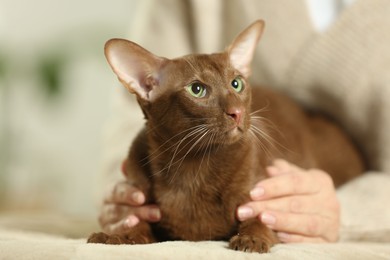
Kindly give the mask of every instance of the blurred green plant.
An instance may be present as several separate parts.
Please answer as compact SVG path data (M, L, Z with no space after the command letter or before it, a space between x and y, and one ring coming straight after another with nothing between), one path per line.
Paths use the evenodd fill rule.
M42 89L46 94L50 98L54 98L58 97L61 93L63 88L64 79L63 75L66 65L67 61L66 59L66 55L57 52L57 53L46 54L39 59L37 65L37 72L41 83L40 86L44 89Z
M6 67L7 60L6 57L3 52L0 52L0 80L4 80L6 73L7 68ZM4 84L0 84L1 87Z
M0 51L0 209L3 204L5 199L4 199L6 191L5 180L5 175L6 161L8 158L8 154L6 142L6 129L5 122L6 114L5 116L6 106L6 96L5 98L6 86L5 81L7 66L6 68L7 59L3 51Z

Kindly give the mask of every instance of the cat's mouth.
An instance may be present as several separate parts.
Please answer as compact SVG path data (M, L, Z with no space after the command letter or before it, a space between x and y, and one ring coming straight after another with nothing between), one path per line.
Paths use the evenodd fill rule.
M244 131L241 126L237 125L234 125L225 132L226 142L227 140L230 144L231 143L238 141L243 135Z

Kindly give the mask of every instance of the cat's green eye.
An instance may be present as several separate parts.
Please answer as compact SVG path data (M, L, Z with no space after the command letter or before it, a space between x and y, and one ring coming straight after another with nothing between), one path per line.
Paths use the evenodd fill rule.
M240 92L243 90L244 84L241 78L240 77L236 77L231 83L231 85L235 91L239 93Z
M192 83L186 87L187 91L193 96L198 98L202 98L206 96L206 87L202 84L198 82L193 82L195 83Z

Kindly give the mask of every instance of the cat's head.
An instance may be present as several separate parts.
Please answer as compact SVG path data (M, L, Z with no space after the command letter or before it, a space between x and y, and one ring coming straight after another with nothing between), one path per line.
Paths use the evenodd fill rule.
M114 72L125 87L132 93L136 94L140 105L148 121L151 130L164 139L171 138L176 135L181 135L195 144L199 140L210 143L234 143L245 135L250 126L251 91L247 80L251 70L251 62L258 42L263 30L264 22L259 20L255 22L238 35L224 52L207 55L201 54L194 54L174 59L169 59L156 56L133 42L120 39L112 39L107 42L105 48L105 55Z

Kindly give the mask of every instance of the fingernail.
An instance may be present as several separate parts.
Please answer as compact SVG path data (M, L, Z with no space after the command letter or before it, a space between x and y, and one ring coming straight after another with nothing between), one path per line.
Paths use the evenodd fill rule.
M261 220L264 224L268 225L272 225L271 226L275 224L276 222L276 218L270 214L266 213L263 213L261 216Z
M133 201L139 204L145 203L144 202L145 198L142 192L134 192L132 195L132 197Z
M253 200L259 199L263 196L265 192L263 188L261 187L256 187L250 191L250 195L252 199L255 199Z
M254 213L253 209L249 207L243 206L245 207L239 207L238 210L237 215L238 213L238 217L240 220L244 220L252 217Z
M149 216L150 220L154 220L157 221L161 219L161 213L159 209L157 208L153 208L155 209L151 209L149 213Z
M132 215L130 215L130 217L129 215L125 221L125 225L128 227L132 227L136 226L139 222L139 220L136 216Z

